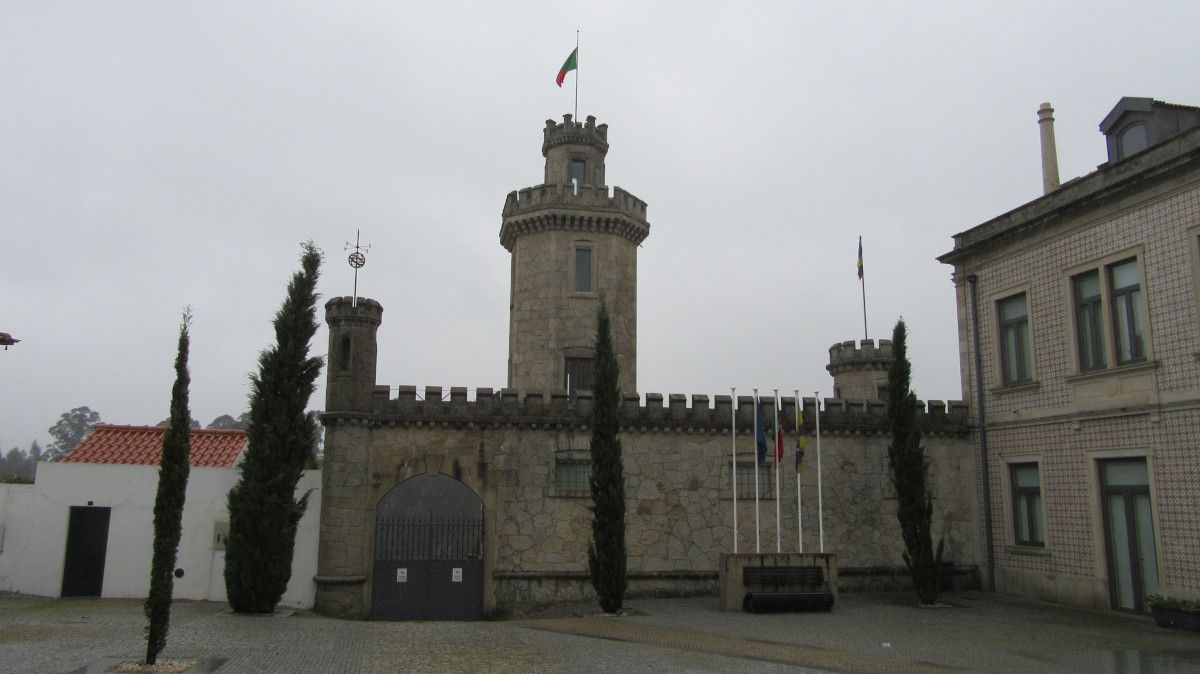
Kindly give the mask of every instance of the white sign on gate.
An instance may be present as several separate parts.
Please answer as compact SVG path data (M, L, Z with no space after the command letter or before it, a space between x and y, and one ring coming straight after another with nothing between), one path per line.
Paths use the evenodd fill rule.
M408 575L407 568L397 568L396 575L396 583L406 583L408 579Z
M458 583L462 582L462 567L456 567L452 569L452 582Z

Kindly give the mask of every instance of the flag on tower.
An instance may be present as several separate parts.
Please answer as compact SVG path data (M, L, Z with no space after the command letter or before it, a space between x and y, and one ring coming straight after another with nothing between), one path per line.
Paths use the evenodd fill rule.
M861 281L864 276L863 254L862 247L862 238L860 234L858 245L857 272L858 277ZM560 83L562 75L560 72Z
M572 71L577 69L578 48L577 46L571 53L563 64L558 73L556 79L556 83L560 88L568 71Z

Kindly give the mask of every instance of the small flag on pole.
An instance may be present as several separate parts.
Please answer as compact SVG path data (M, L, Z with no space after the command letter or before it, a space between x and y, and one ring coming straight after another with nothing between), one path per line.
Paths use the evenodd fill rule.
M785 436L783 430L783 426L778 420L778 412L782 412L782 402L776 395L775 433L775 465L779 466L785 455Z
M862 238L860 234L858 243L857 274L859 279L862 280L864 276L863 252L862 247ZM560 81L561 83L562 73L560 73Z
M565 61L557 74L556 81L557 86L561 87L567 73L577 69L578 47L576 47L571 53Z
M763 409L760 401L756 404L755 421L755 426L757 453L757 461L758 465L764 464L767 454L767 438L765 426L765 418Z

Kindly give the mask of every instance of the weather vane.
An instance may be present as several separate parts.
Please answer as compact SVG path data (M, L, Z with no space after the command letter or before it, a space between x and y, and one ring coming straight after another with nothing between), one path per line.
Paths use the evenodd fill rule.
M354 270L354 290L352 300L352 307L357 307L357 280L358 270L366 264L366 257L365 252L369 250L370 245L360 245L360 230L356 230L356 240L353 245L346 241L344 250L353 250L348 257L348 263Z

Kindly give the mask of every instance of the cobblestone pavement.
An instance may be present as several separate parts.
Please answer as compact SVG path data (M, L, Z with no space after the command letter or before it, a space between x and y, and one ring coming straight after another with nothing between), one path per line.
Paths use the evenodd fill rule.
M1195 634L1161 629L1145 618L1012 601L971 593L951 596L949 609L919 609L903 597L883 595L842 595L831 613L755 615L718 611L715 598L630 600L633 615L619 618L594 616L592 605L563 606L523 620L471 622L362 622L333 620L302 611L287 617L232 616L222 603L176 601L165 656L226 660L219 674L248 672L618 672L625 674L677 672L793 672L797 671L912 672L979 671L992 672L1200 672L1200 641ZM144 624L140 600L62 600L0 594L0 672L71 672L106 657L138 658L144 654Z

